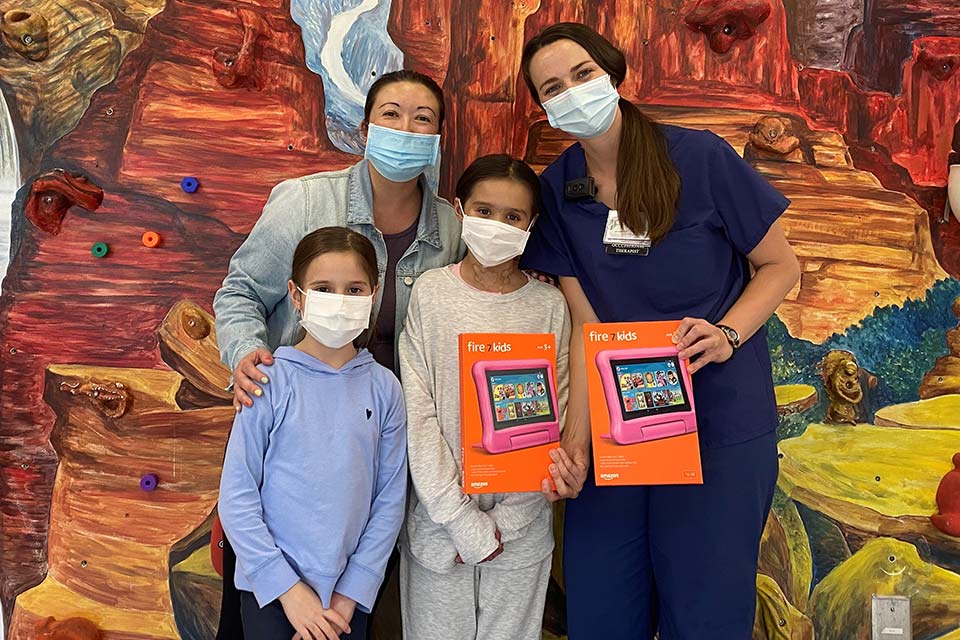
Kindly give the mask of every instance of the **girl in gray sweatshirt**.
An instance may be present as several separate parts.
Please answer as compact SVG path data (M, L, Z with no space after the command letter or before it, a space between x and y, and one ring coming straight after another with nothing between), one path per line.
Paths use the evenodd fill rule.
M458 335L462 333L552 333L556 336L558 397L561 422L566 403L569 316L562 292L523 273L517 266L539 203L539 179L530 167L505 155L481 157L468 167L457 184L455 205L469 253L461 263L423 273L413 287L405 327L398 344L402 383L408 414L408 456L414 491L409 495L406 522L401 531L401 602L405 640L539 640L553 545L551 506L542 493L524 493L467 495L461 491L461 443Z

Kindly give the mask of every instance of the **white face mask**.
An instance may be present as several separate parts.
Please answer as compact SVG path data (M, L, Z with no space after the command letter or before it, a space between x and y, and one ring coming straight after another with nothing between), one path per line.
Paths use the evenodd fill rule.
M305 292L298 287L304 298L302 317L299 324L316 340L329 348L338 349L350 343L362 333L369 325L373 301L373 296L357 296L336 294L311 290Z
M525 230L494 220L464 215L461 205L462 223L462 239L478 262L484 267L491 267L499 265L519 256L523 253L530 235L529 229Z
M613 86L609 75L604 75L595 79L573 87L543 103L550 125L580 139L589 139L606 133L613 124L617 111L620 98L617 88Z

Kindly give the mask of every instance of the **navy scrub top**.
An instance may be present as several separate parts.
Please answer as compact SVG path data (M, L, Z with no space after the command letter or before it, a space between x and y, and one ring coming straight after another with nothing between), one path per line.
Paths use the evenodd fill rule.
M522 266L558 276L576 277L601 322L680 320L685 317L702 318L717 324L744 291L751 275L746 255L754 249L790 202L768 183L724 140L713 133L662 125L670 156L681 178L681 193L674 226L647 256L606 254L602 240L609 207L593 199L569 200L564 198L565 182L586 177L586 158L579 142L568 148L541 176L543 195L542 209L522 258ZM701 446L716 447L743 442L775 430L778 422L766 332L762 328L725 363L712 363L695 374L693 379Z

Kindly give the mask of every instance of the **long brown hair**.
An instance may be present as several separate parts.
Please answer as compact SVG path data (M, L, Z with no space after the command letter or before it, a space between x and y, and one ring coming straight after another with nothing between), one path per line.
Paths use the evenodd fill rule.
M653 242L659 242L673 226L680 195L680 177L668 153L666 140L658 125L627 99L620 98L619 105L623 120L623 128L618 150L617 175L617 208L620 222L636 234L647 233ZM543 48L560 40L570 40L582 46L601 69L607 73L618 88L626 77L627 66L624 54L594 30L582 24L566 22L550 26L532 38L524 47L521 62L522 74L533 98L542 108L542 102L530 74L530 65L533 57Z
M292 261L291 280L299 287L303 288L306 272L313 259L326 253L339 252L353 253L359 257L361 265L369 279L371 289L377 285L379 272L375 248L365 236L345 227L333 226L318 229L303 237L296 248Z

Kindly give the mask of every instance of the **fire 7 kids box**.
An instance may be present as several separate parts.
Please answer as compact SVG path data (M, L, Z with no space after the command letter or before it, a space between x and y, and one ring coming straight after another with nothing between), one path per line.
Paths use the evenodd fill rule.
M461 409L462 469L463 490L466 494L539 491L543 480L548 477L549 450L558 446L560 427L556 365L556 347L554 334L460 334L459 341Z
M598 486L612 485L701 484L702 480L693 388L686 361L681 360L671 338L679 322L654 322L650 323L600 323L584 325L584 335L595 481Z

